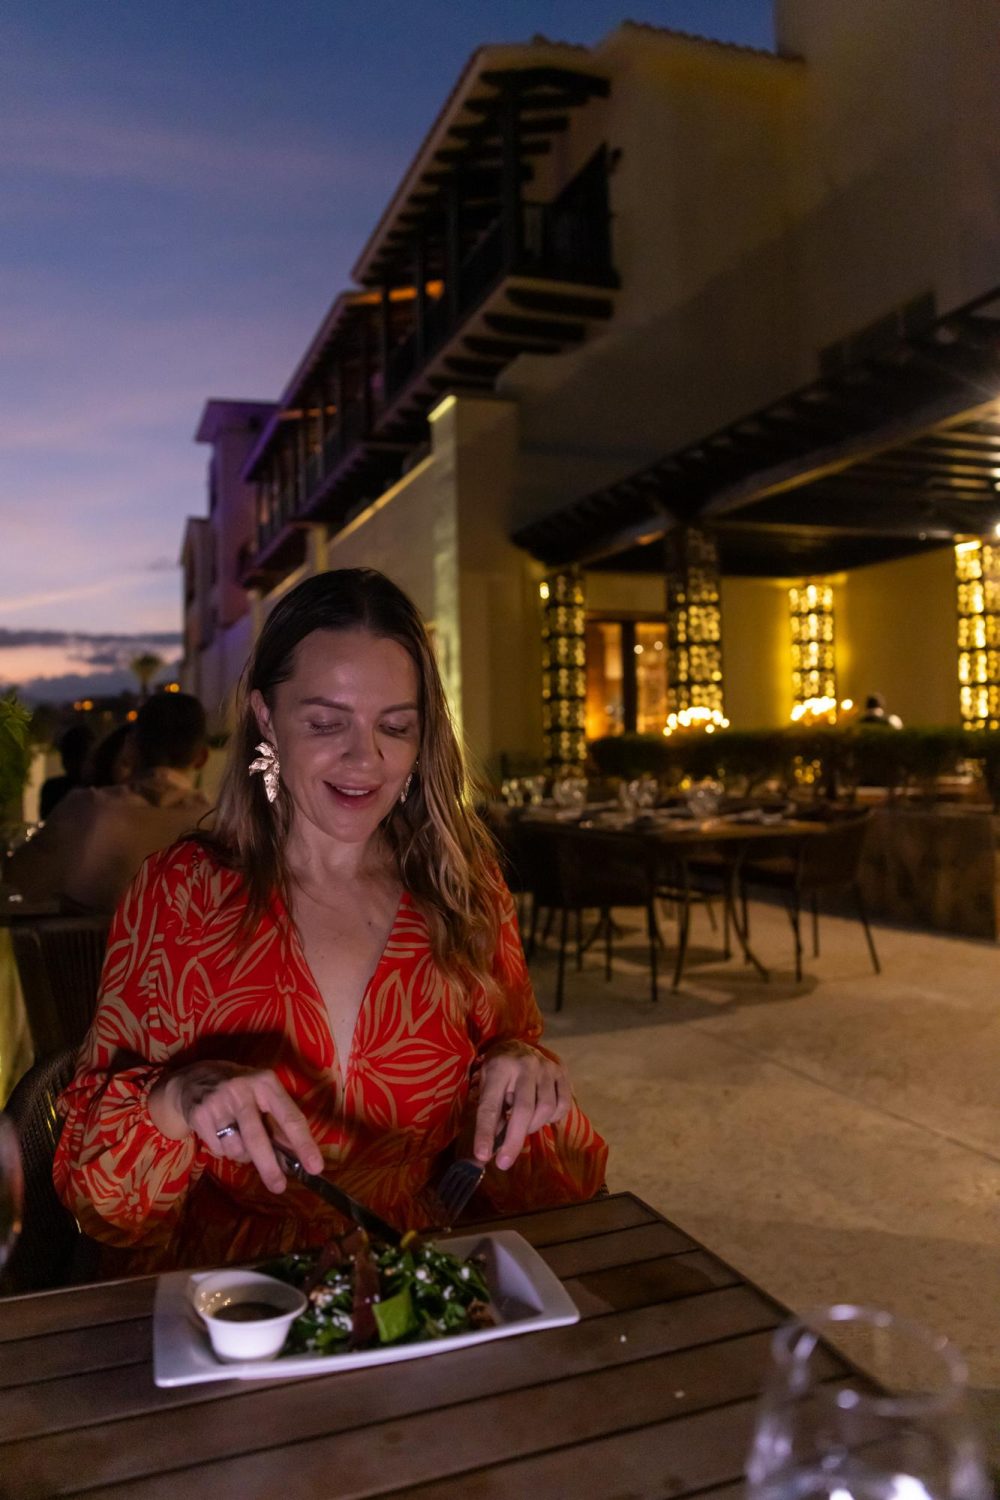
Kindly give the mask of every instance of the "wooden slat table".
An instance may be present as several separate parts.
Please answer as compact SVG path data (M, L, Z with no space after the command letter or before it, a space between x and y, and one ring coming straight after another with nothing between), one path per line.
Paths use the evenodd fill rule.
M627 1194L502 1221L525 1235L565 1283L583 1315L579 1324L485 1344L428 1359L299 1380L234 1382L160 1390L153 1385L151 1361L153 1277L13 1298L0 1303L0 1495L13 1500L69 1495L235 1500L411 1495L426 1500L621 1497L701 1496L729 1500L738 1493L770 1336L786 1311L638 1199Z

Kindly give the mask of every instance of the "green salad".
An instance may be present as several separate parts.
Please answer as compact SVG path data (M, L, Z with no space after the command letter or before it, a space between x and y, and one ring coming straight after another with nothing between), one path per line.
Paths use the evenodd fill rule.
M281 1354L334 1353L443 1338L494 1324L483 1267L477 1258L464 1260L411 1236L399 1247L373 1244L360 1232L319 1254L293 1254L260 1269L308 1291L309 1307L293 1324Z

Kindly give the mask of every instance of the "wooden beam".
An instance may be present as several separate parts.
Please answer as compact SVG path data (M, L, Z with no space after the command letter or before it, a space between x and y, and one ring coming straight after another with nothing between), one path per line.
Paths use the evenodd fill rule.
M517 102L513 91L505 87L502 94L498 121L501 143L500 193L500 212L502 229L504 265L516 265L520 257L522 245L521 179L522 161Z
M549 135L565 133L569 129L570 117L563 113L530 117L523 122L523 134L543 133ZM459 140L466 141L497 137L497 127L494 119L489 118L480 123L472 125L454 124L449 127L448 134Z
M492 337L484 335L463 335L462 344L472 353L485 356L494 356L508 360L512 360L522 353L549 355L561 352L562 346L559 341L522 338L512 338Z
M471 167L484 166L501 166L503 161L503 143L500 141L495 144L485 143L475 148L470 147L454 148L444 147L435 152L434 159L447 165L453 165L458 163L467 164ZM518 144L518 156L522 159L529 157L535 158L547 155L551 152L551 144L548 140L538 141L525 140L522 136Z
M807 467L794 459L757 471L717 491L704 509L705 517L720 516L739 509L767 495L802 487L828 474L838 473L867 458L922 435L947 421L974 420L977 410L985 414L995 406L995 399L978 408L960 413L955 408L962 398L954 392L927 404L920 410L859 434L852 434L839 441L811 452Z
M511 285L506 292L508 300L514 305L530 311L539 311L551 314L563 312L567 315L576 318L609 318L615 309L612 297L588 295L584 293L569 292Z
M519 316L496 312L487 312L482 320L490 328L499 333L549 339L565 344L583 341L586 334L586 325L581 322L564 322L527 316Z

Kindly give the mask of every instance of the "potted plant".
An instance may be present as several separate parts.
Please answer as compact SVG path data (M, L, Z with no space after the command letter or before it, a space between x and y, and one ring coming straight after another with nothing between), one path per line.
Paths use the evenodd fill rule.
M11 692L0 698L0 819L18 821L21 816L21 797L30 772L31 750L29 740L30 714Z

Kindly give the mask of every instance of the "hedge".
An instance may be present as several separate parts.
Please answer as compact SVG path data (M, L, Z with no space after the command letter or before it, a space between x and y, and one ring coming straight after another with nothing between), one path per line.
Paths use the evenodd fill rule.
M803 764L817 766L816 783L826 792L849 793L859 785L883 785L893 791L915 784L932 797L936 777L954 773L963 762L976 762L996 806L1000 807L1000 731L970 731L957 727L903 728L866 725L823 726L754 731L728 729L706 734L702 731L670 736L629 734L599 738L589 743L590 760L602 775L627 778L649 773L669 782L688 776L698 779L709 776L731 781L743 779L749 792L772 780L791 785Z

